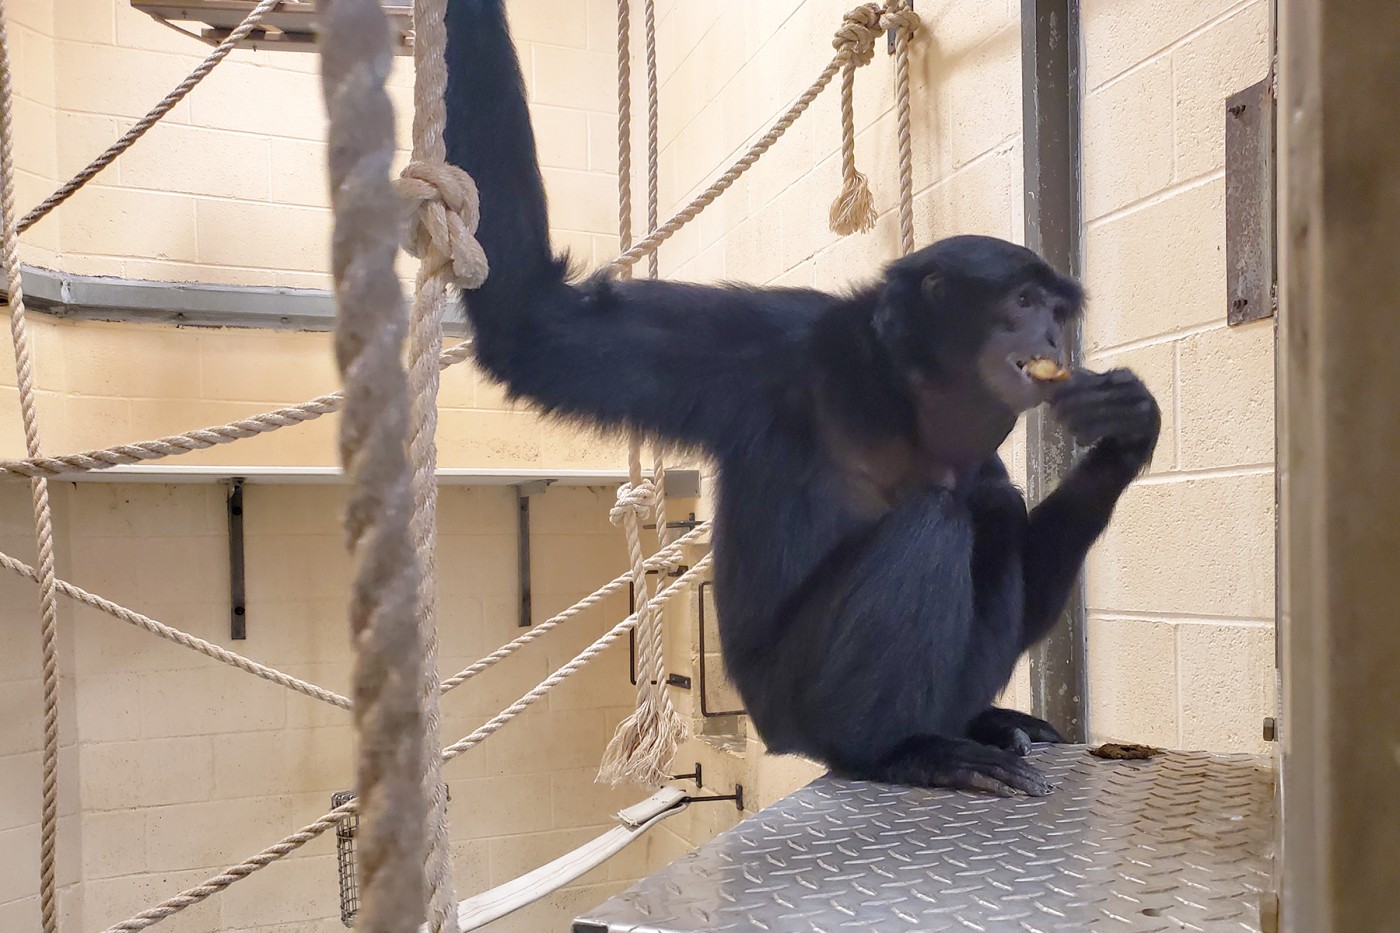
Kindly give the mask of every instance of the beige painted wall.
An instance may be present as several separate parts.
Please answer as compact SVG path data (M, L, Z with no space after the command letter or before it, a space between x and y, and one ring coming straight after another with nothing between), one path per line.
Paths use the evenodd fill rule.
M1263 77L1267 66L1266 0L1161 5L1129 0L1091 0L1084 5L1087 88L1084 137L1089 365L1133 367L1159 396L1165 424L1153 471L1125 496L1112 527L1089 560L1090 736L1224 750L1263 750L1259 724L1273 705L1272 322L1225 327L1223 135L1225 97ZM837 287L897 255L892 61L879 53L856 80L857 165L869 175L881 217L873 233L840 239L827 230L827 208L840 187L836 90L823 96L743 180L661 250L664 275ZM916 241L970 231L1023 240L1019 4L945 1L917 5L926 28L911 56ZM691 198L758 136L830 59L830 34L849 4L820 0L751 5L675 1L659 3L662 217ZM806 762L769 758L745 765L761 796L780 793L816 773ZM1024 437L1018 430L1003 449L1013 475L1025 475ZM1022 665L1004 701L1027 708L1028 682ZM692 619L673 619L675 642L690 637ZM741 15L747 25L740 38L724 26ZM706 750L723 769L728 753Z
M63 604L64 766L61 802L65 818L60 853L63 918L71 930L103 929L275 841L328 809L331 793L351 787L353 740L348 714L236 671L92 610ZM219 486L56 485L60 575L139 611L341 693L347 690L352 660L343 617L351 573L339 526L344 487L250 485L246 490L248 639L229 641L224 492ZM612 813L642 796L634 789L611 790L592 781L602 749L633 701L625 642L614 647L499 734L447 767L457 888L464 896L544 863L610 827ZM33 586L8 575L0 580L0 624L6 643L0 675L0 927L36 929L39 704L37 627ZM516 635L515 502L511 489L447 487L440 502L439 586L442 669L455 672ZM624 545L607 519L611 490L555 487L533 501L536 619L567 606L625 567ZM327 834L274 867L168 922L173 930L339 930L334 834ZM459 739L537 683L625 613L625 597L616 597L449 695L443 703L443 739ZM654 843L646 839L578 883L489 929L537 933L640 878ZM31 551L27 496L20 486L0 488L0 548L27 557Z
M1235 328L1225 326L1224 99L1266 76L1269 62L1267 0L1157 4L1088 0L1083 4L1087 90L1084 106L1084 174L1087 283L1093 303L1085 328L1086 356L1093 367L1128 366L1138 371L1162 402L1165 425L1151 473L1126 494L1116 520L1088 562L1092 723L1095 734L1176 746L1263 751L1262 719L1274 710L1274 434L1273 319Z
M326 809L330 794L351 782L347 718L87 611L63 610L63 814L60 868L65 921L76 930L113 923L275 839ZM313 54L236 52L144 141L24 237L24 261L78 273L239 284L328 285L322 105ZM304 400L338 387L327 336L62 322L32 314L44 442L50 452L83 449L189 430ZM591 781L602 747L632 700L624 649L614 650L479 751L450 768L459 892L470 893L536 866L590 837L637 792L605 790ZM9 6L17 76L20 209L36 203L170 89L208 51L113 0L73 0L60 18L46 1L19 0ZM227 644L222 492L214 487L56 486L61 574L106 596ZM514 15L550 190L556 200L554 236L584 259L610 256L616 246L612 4L524 2ZM238 650L343 691L350 667L342 617L348 572L338 529L340 488L256 486L248 490L250 637ZM0 741L0 927L31 930L37 925L38 655L34 589L20 580L1 582ZM442 494L444 668L457 669L515 634L515 520L510 490L451 488ZM547 425L461 365L444 375L439 443L444 467L621 467L621 447ZM606 520L611 490L553 489L535 502L536 608L542 619L616 574L626 562L619 535ZM168 924L176 930L338 929L333 844L325 838L237 891ZM625 608L615 599L449 698L443 717L447 740L471 730L589 642ZM185 464L333 465L335 418L182 459ZM652 844L646 842L552 898L491 928L533 931L556 925L642 872ZM33 548L24 486L0 488L0 548L31 561ZM401 59L390 80L406 148L412 69ZM0 408L18 410L9 349L0 352ZM23 455L17 417L0 419L0 456Z
M23 261L76 273L165 280L327 288L330 283L324 113L315 54L302 52L237 50L136 146L23 237ZM36 315L37 368L45 442L51 451L89 449L218 424L332 391L338 384L326 335L71 323ZM19 0L11 10L17 74L17 161L20 207L25 211L89 161L175 85L209 49L158 24L120 0L69 0L58 17L48 0ZM516 0L511 9L537 127L546 184L553 199L553 236L584 260L611 258L616 245L615 38L610 1ZM555 428L508 402L465 363L443 374L441 463L446 467L617 468L626 462L619 443ZM184 457L184 464L333 465L335 416L312 425ZM412 100L412 61L399 56L389 81L398 113L399 165L407 160ZM12 418L0 425L0 456L22 456L22 438ZM13 365L0 360L0 406L15 408ZM402 254L400 272L410 278L414 261Z
M1264 74L1264 0L1158 5L1136 0L1086 0L1085 170L1091 363L1134 366L1162 398L1166 424L1154 471L1129 496L1090 564L1091 726L1096 736L1225 749L1258 749L1258 720L1272 704L1272 325L1225 329L1220 131L1223 98ZM64 615L64 911L85 928L122 917L319 809L347 780L346 726L296 698L83 612ZM25 261L79 272L324 287L326 221L314 57L239 52L172 114L172 122L25 238ZM46 444L52 451L97 446L217 423L330 390L336 382L324 336L35 322ZM837 90L828 91L749 175L661 251L666 276L838 286L896 255L892 62L882 53L857 78L858 164L870 177L882 218L874 233L841 239L827 232L826 209L839 188ZM815 76L831 55L830 36L849 3L814 0L754 4L660 0L662 217L710 182ZM925 31L913 48L916 237L921 241L963 231L1022 238L1018 3L921 0ZM621 799L590 783L599 750L630 698L624 648L450 773L461 892L503 880L587 838ZM87 0L61 21L45 0L12 3L19 89L21 207L35 202L175 83L202 51L112 0ZM220 493L211 487L59 487L61 570L76 582L217 640L225 635ZM598 261L613 251L612 3L514 0L513 23L525 57L559 241ZM240 649L342 688L348 667L339 612L345 581L332 489L253 487L249 492L251 639ZM0 731L0 927L33 928L37 805L37 639L32 586L0 583L0 625L12 649L0 657L0 708L19 711ZM513 536L502 491L454 489L444 494L444 565L466 568L446 585L465 624L444 635L458 661L512 636ZM619 448L547 427L461 367L444 376L443 463L454 466L619 466ZM605 521L609 492L553 489L539 510L539 612L561 607L624 565L619 538ZM173 929L333 929L334 872L325 840ZM546 930L621 883L730 825L739 814L718 803L694 808L576 889L501 924L501 929ZM758 807L815 773L806 762L768 756L740 728L684 747L676 768L703 760L708 793L727 793L741 780ZM614 604L450 701L448 734L466 730L584 644L625 607ZM331 464L334 424L331 419L181 462ZM23 556L33 552L23 489L0 490L0 547ZM671 669L695 676L694 601L669 613ZM20 453L17 418L0 422L0 454ZM698 732L721 731L699 720L692 692L672 691ZM10 363L0 359L0 406L15 411ZM1025 471L1019 432L1005 448L1014 475ZM407 104L410 77L401 63L394 76L396 99ZM1024 669L1007 701L1027 705Z

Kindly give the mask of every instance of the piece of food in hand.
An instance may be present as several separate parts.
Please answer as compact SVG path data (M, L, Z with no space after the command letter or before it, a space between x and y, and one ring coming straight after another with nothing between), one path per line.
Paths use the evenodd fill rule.
M1023 366L1023 371L1031 378L1037 381L1046 382L1067 380L1070 376L1069 370L1053 360L1046 358L1037 358L1029 361Z

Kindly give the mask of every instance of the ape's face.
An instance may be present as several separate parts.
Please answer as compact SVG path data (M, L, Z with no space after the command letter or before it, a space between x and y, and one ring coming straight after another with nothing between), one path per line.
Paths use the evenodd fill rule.
M987 317L982 344L977 355L978 375L987 388L1005 405L1018 414L1036 406L1046 398L1047 384L1033 379L1026 371L1027 364L1036 359L1048 359L1064 368L1068 363L1066 329L1079 310L1075 299L1055 292L1038 283L1028 282L1005 293L982 311Z

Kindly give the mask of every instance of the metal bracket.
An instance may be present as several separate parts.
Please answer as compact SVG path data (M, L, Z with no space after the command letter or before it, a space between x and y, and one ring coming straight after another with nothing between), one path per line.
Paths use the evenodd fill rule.
M1226 101L1225 132L1227 291L1227 323L1232 326L1273 317L1277 309L1277 274L1275 232L1276 152L1275 129L1276 103L1271 76L1235 94Z
M734 793L726 795L692 796L686 798L689 803L711 802L718 801L733 801L738 811L743 812L745 808L744 803L744 785L736 783Z
M689 512L687 519L667 522L665 528L672 529L684 529L687 531L694 530L700 523L694 512ZM654 523L644 524L642 528L654 530L658 526Z
M230 581L230 636L232 640L246 640L246 602L243 516L244 512L244 479L234 478L229 481L229 493L227 499Z
M516 486L518 509L518 535L519 627L531 627L533 620L531 583L532 577L531 568L530 497L544 493L553 481L545 479L527 482Z
M896 45L896 30L892 28L886 31L887 39L887 54L894 55ZM907 6L910 11L914 10L915 6L914 0L907 0Z

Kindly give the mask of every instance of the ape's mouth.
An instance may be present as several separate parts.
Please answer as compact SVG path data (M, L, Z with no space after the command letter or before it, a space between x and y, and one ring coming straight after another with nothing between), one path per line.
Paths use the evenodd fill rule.
M1017 368L1024 377L1032 381L1041 383L1067 380L1070 376L1069 370L1058 362L1052 359L1044 357L1035 357L1027 359L1017 359L1015 363Z

